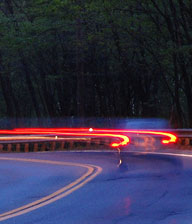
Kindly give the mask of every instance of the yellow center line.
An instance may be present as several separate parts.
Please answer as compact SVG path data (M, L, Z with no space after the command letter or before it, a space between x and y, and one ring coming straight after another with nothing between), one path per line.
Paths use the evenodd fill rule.
M0 214L0 221L1 221L14 217L24 214L37 209L44 206L54 202L60 199L65 197L86 184L96 177L96 176L102 172L102 168L101 167L90 164L84 164L68 162L52 161L48 160L30 159L18 158L0 157L0 160L16 161L21 162L28 162L39 163L50 164L55 165L70 166L82 167L87 169L87 172L84 174L82 176L66 186L58 190L53 193L33 202L17 208L4 213Z

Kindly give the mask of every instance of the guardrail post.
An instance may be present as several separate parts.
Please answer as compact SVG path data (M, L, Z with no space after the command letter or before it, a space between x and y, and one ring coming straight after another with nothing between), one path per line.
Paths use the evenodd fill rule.
M62 151L64 148L64 146L65 142L63 141L62 140L61 144L62 145L60 146Z
M38 151L38 143L34 143L34 146L33 151L36 152Z
M7 149L8 152L11 152L12 145L10 144L8 144Z
M0 152L4 151L3 150L3 144L0 144Z
M20 152L20 143L17 143L16 146L16 152Z
M91 140L90 137L86 143L88 144L86 144L88 148L89 147L91 146Z
M185 140L185 145L189 146L188 145L190 144L190 140L191 139L187 138Z
M46 151L46 144L44 143L42 143L40 151Z
M72 149L74 145L74 141L69 141L69 148Z
M51 149L50 147L51 151L54 151L56 143L55 142L51 142Z
M25 152L29 152L29 143L25 143L25 147L24 150Z

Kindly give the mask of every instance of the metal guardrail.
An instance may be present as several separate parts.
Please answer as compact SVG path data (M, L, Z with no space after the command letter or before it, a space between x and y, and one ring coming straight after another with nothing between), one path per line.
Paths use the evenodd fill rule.
M0 153L5 152L3 153L14 152L36 152L47 151L66 150L81 149L98 148L104 146L109 149L110 147L111 140L106 138L67 138L57 139L53 138L55 139L39 140L36 139L32 140L26 140L22 139L18 140L7 140L9 141L4 140L4 141L0 140Z
M177 142L172 144L164 145L164 147L168 147L180 149L187 149L191 150L192 148L192 129L166 129L167 132L174 133L177 135ZM133 146L137 147L154 148L158 146L159 146L159 142L158 137L156 137L148 135L149 136L139 135L141 136L133 137L132 141L131 141ZM164 131L162 130L161 130L159 131Z
M72 137L64 138L55 138L58 136L52 136L52 138L43 136L43 140L39 137L35 139L34 136L31 136L26 139L26 136L15 139L11 139L11 135L9 138L4 139L2 138L6 136L0 136L0 152L32 152L49 151L62 150L85 149L93 149L100 148L105 146L105 149L110 149L111 138L82 137L76 138ZM177 142L173 144L169 144L168 147L180 149L187 149L192 150L192 129L166 129L166 131L177 134L178 138ZM135 147L142 147L150 149L154 149L159 146L163 147L162 146L158 137L150 135L136 135L131 137L131 145Z
M177 146L178 147L182 149L192 149L192 129L176 129L175 132L178 136L178 140L176 144Z
M177 135L178 139L177 141L173 146L179 149L192 149L192 129L171 129L170 131L175 133Z

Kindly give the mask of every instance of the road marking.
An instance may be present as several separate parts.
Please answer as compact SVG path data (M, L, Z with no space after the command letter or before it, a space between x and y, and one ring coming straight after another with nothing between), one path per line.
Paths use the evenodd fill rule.
M0 214L0 221L6 220L10 218L25 214L26 213L30 212L44 206L54 202L60 199L65 197L73 192L78 189L82 187L87 183L94 179L96 176L102 172L102 168L98 166L88 164L84 164L68 162L52 161L48 160L30 159L18 158L0 157L0 160L16 161L21 162L25 162L40 163L56 165L71 166L82 167L88 169L86 173L79 178L74 181L66 186L47 196L33 202L17 208L4 213Z
M187 157L192 158L192 154L175 153L163 152L153 152L147 151L149 152L134 151L124 151L130 153L146 154L163 155L166 155L180 157Z

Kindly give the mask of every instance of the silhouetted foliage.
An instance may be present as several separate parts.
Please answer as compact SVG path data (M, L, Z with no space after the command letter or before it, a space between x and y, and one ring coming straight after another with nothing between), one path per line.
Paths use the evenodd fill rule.
M192 127L192 16L192 6L190 1L186 0L96 0L92 1L86 0L1 0L0 5L0 100L0 117L11 117L17 119L21 117L36 117L41 125L41 117L89 116L106 117L161 117L168 118L174 127Z

